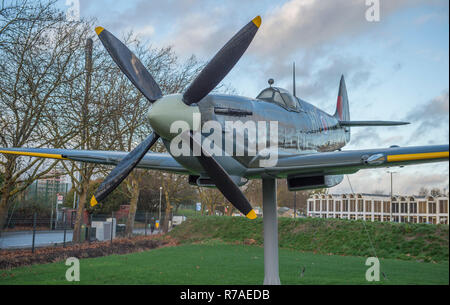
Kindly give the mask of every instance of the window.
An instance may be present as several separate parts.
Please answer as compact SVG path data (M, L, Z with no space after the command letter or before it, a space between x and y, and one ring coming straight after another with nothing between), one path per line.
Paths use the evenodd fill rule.
M348 212L348 200L344 200L343 203L343 210L344 212Z
M422 201L420 201L419 204L419 213L424 214L426 213L426 202Z
M363 206L363 200L358 200L357 211L359 212L363 212L364 207Z
M257 97L257 99L269 100L272 101L273 97L273 92L275 92L271 89L266 89L262 91Z
M366 200L368 201L365 202L366 208L366 212L372 212L371 205L371 201Z
M393 204L392 202L392 212L395 213L399 213L399 204L398 202L394 202Z
M436 214L436 203L434 202L430 202L428 203L429 207L428 213L431 214Z
M374 201L374 212L377 213L381 213L381 203L382 205L381 201Z
M401 206L401 213L407 213L407 203L403 203L402 201Z
M386 213L390 213L390 202L388 201L383 201L383 212Z
M442 213L448 213L448 201L446 200L439 200L439 212Z
M271 87L262 91L256 98L262 100L280 105L281 107L286 108L297 111L301 108L299 100L286 90L281 88Z
M281 93L281 95L287 106L292 109L296 110L298 107L298 103L296 99L290 94L286 93Z
M283 107L287 107L286 103L284 101L279 92L274 92L274 96L273 101L278 104L279 104Z

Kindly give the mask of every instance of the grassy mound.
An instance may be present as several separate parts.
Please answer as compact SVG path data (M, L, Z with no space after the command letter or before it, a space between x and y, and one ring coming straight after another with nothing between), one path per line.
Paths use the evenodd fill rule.
M281 248L312 252L322 254L329 254L359 256L374 256L374 249L379 258L391 258L409 260L442 262L449 260L449 227L445 225L411 224L402 224L382 222L366 222L367 232L362 221L357 221L333 219L305 218L299 219L279 218L279 243ZM184 243L204 243L215 239L230 243L257 245L263 245L263 220L259 219L251 221L243 217L210 217L193 217L171 231L169 235ZM373 249L369 240L369 235L373 245Z

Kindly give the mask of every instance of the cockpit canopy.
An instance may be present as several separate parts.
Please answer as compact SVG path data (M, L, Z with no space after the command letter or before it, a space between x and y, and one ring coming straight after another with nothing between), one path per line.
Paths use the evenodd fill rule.
M277 104L284 108L291 110L298 111L302 109L297 98L293 96L290 92L282 88L274 87L270 87L263 90L256 98L257 99Z

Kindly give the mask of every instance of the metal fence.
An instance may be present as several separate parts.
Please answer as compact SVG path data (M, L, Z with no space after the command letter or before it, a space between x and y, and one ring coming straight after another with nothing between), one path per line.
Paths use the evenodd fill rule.
M32 215L9 215L6 226L0 233L0 249L30 248L34 252L35 247L52 246L66 246L71 243L74 238L74 229L76 213L73 211L59 213L56 217L41 217L36 213ZM90 214L84 213L82 216L82 224L78 239L81 242L92 243L90 242L113 240L116 238L125 237L127 226L128 213L122 213L119 211L108 214ZM163 214L159 220L159 213L152 212L138 211L136 213L133 225L132 235L150 235L162 233L162 224L164 224L165 218ZM168 222L169 231L174 225L174 216L170 215Z

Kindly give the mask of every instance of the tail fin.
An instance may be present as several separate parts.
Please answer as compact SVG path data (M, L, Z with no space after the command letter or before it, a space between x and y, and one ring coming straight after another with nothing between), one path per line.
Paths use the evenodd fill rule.
M336 110L334 117L339 121L339 125L346 127L346 131L348 132L348 141L350 135L348 127L352 127L383 126L391 126L406 125L410 122L392 121L350 121L349 105L346 87L345 82L343 74L340 81L340 85L338 95Z
M346 87L345 82L344 75L341 76L341 77L338 95L337 102L336 111L334 115L335 118L340 121L350 121L350 116L349 105ZM350 142L350 127L344 127L345 133L346 143Z
M336 111L334 115L335 118L340 121L350 121L350 116L348 99L344 76L342 75L341 77L338 95L337 102Z

